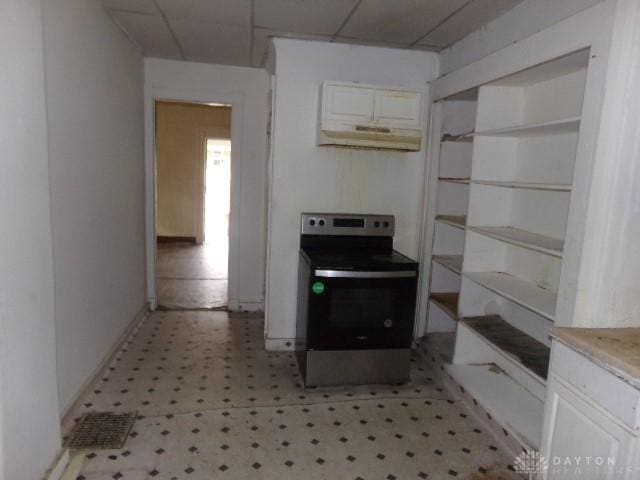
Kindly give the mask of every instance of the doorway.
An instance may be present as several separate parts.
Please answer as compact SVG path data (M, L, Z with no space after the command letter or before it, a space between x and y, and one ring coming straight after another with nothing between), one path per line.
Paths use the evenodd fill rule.
M228 304L229 226L231 178L231 107L227 105L209 105L173 102L156 102L156 129L155 134L156 156L156 218L157 240L156 276L158 308L172 310L224 310Z

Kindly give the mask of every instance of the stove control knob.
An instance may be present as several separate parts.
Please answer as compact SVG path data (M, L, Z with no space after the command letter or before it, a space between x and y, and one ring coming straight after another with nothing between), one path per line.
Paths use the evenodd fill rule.
M311 226L315 226L316 223L315 219L310 219L309 221L309 225Z
M388 221L385 221L383 224L384 228L389 228L390 225Z
M385 319L383 323L385 328L391 328L393 325L393 321L390 319Z
M320 226L324 226L325 225L325 221L324 219L320 219L318 223L319 223Z
M377 228L381 227L380 226L380 222L379 221L375 221L374 223L374 227Z

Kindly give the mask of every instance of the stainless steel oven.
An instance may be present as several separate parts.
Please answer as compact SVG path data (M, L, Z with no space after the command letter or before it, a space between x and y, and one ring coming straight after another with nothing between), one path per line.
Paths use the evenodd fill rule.
M417 281L418 263L393 250L394 219L390 216L371 215L303 214L299 270L297 336L301 367L307 385L316 385L354 383L390 383L407 380L409 371L409 356L413 334Z

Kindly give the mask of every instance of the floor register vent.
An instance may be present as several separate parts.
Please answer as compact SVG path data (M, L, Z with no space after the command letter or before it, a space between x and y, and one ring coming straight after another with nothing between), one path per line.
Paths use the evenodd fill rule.
M137 416L137 412L91 412L80 418L63 445L67 448L74 449L118 449L123 448L130 431Z

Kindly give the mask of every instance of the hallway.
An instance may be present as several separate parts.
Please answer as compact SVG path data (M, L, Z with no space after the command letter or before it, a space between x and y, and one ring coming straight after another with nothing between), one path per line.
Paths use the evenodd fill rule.
M228 245L222 242L198 245L183 243L159 243L157 250L157 270L158 304L162 307L170 309L213 309L226 307L227 301L228 276L227 272L228 254Z
M82 402L82 411L138 411L139 415L124 449L87 452L80 480L139 480L152 478L166 480L225 478L234 479L393 479L416 478L469 478L495 465L505 465L511 460L498 445L434 379L433 374L420 357L413 358L412 383L399 386L368 386L303 390L293 353L263 350L263 320L244 316L229 317L226 312L154 312L143 321L100 382ZM512 478L507 471L502 478Z

